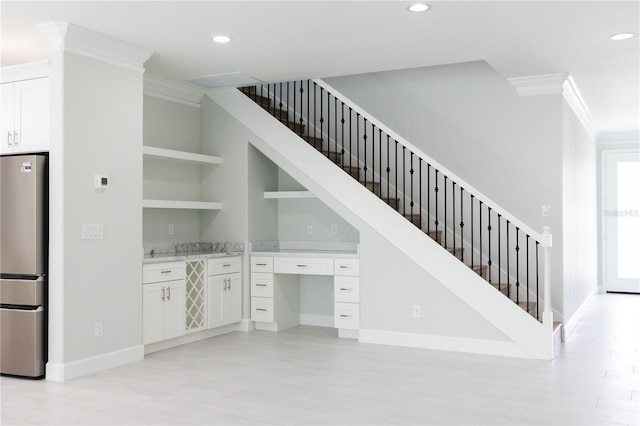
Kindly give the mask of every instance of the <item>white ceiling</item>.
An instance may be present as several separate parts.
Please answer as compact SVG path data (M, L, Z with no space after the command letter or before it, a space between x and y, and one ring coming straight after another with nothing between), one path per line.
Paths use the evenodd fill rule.
M198 76L241 72L267 82L324 77L481 60L485 60L507 78L564 72L571 74L587 105L596 128L601 133L638 132L640 125L640 37L618 42L609 40L610 35L622 32L640 33L640 1L426 1L434 7L424 14L408 13L409 1L106 1L37 2L1 0L0 4L1 20L1 65L6 66L45 59L47 46L35 25L53 21L69 22L155 52L145 66L150 74L182 82ZM226 45L215 45L210 38L219 32L231 36L234 40Z

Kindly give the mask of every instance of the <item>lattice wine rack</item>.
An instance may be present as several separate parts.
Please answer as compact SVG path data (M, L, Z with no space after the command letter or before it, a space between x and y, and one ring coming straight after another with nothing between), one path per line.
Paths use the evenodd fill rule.
M198 331L205 329L207 325L206 306L206 267L204 261L191 261L186 263L186 330L188 333Z

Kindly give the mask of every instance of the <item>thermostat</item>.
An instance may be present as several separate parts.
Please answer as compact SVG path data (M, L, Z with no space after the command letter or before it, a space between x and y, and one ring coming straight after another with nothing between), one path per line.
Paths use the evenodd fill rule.
M107 190L109 187L109 177L106 175L95 175L95 188L98 190Z

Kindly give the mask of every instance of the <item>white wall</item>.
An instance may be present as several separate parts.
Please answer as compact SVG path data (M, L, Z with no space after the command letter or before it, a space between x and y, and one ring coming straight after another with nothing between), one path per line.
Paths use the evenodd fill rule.
M142 73L74 54L57 52L51 55L53 111L51 158L51 218L50 321L50 347L47 377L56 380L65 380L90 371L100 364L100 360L116 354L101 367L106 368L119 360L125 362L142 358L142 308L141 285L142 225ZM104 224L104 240L81 240L82 224ZM94 189L94 174L107 174L110 180L110 189L101 193ZM101 320L104 325L104 337L94 338L94 323Z
M200 108L145 95L143 109L143 145L197 153L201 153ZM211 166L199 166L172 161L145 157L143 161L143 198L148 199L167 199L191 201L200 199L200 170ZM199 241L201 233L200 224L200 215L198 211L162 209L143 209L143 240L145 244L175 242ZM173 236L168 233L169 224L173 224L174 232Z
M562 234L564 204L562 199L563 163L562 138L562 96L558 94L521 97L508 82L484 61L330 78L324 80L390 128L476 188L533 229L542 231L543 226L550 226L554 235L554 247L552 253L552 281L554 310L562 316L563 311L562 268L563 241ZM541 218L541 205L551 205L552 218Z
M565 318L571 318L585 301L597 291L598 252L597 217L596 141L584 128L569 105L564 101L563 108L563 207L564 216L563 221L563 256L564 310Z

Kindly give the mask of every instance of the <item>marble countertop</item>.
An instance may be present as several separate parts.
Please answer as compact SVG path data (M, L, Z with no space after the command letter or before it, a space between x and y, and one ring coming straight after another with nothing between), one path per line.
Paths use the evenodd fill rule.
M240 252L219 252L207 253L201 252L199 253L186 253L180 254L170 253L146 254L143 258L143 264L149 264L167 262L189 260L204 260L213 258L217 258L235 256L239 256L243 254Z

